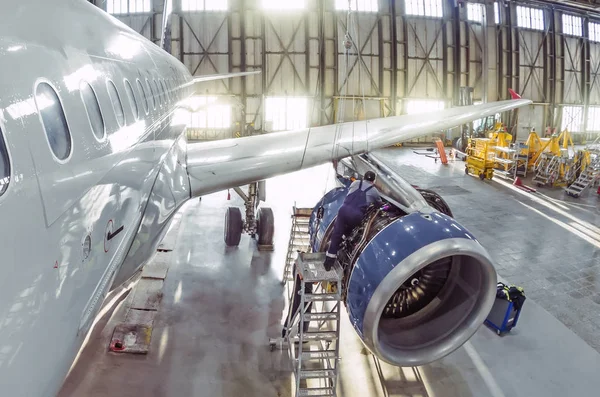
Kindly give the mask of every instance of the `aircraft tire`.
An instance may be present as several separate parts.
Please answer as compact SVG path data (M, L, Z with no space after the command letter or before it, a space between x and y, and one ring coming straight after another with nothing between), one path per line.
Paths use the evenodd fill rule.
M274 216L271 208L267 207L263 207L258 210L257 219L258 243L260 245L272 245L274 236Z
M238 246L240 242L243 229L243 225L242 216L240 209L236 207L228 207L225 216L224 240L227 246Z
M451 217L454 217L450 207L447 203L439 194L434 191L427 189L417 189L430 206L431 206L442 213Z

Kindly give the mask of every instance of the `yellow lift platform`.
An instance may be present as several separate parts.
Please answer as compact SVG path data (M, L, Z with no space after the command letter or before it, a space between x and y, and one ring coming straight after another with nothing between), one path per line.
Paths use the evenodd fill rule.
M481 180L488 179L492 179L494 172L496 154L492 147L496 146L496 140L488 138L470 138L466 149L467 157L465 169L465 173L478 176Z
M470 138L466 149L467 155L465 171L466 174L472 174L478 176L481 180L488 179L492 179L494 175L494 169L498 167L498 163L504 164L506 160L502 158L502 154L497 153L502 149L509 147L513 136L509 134L502 123L497 122L492 130L487 134L488 138Z

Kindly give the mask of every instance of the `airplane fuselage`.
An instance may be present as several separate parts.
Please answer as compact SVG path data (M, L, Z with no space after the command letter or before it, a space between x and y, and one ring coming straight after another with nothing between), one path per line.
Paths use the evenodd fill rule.
M12 396L52 396L56 394L107 292L132 276L154 252L167 223L180 205L191 197L186 169L184 126L176 123L173 116L178 101L191 94L191 76L183 65L156 46L87 2L76 0L47 2L23 0L4 4L0 23L1 85L0 154L0 265L3 275L0 285L0 384L4 394Z

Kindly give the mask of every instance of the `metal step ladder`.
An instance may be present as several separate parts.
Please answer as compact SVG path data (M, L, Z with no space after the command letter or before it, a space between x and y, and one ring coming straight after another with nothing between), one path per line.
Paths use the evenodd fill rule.
M295 396L310 396L335 397L337 392L337 382L339 371L339 341L340 335L341 285L344 273L337 261L330 271L326 271L324 267L325 253L308 253L300 252L293 267L294 287L290 301L286 322L283 329L284 337L270 340L271 351L278 347L287 349L293 364L295 379Z
M507 179L515 179L517 176L526 177L527 169L528 168L529 148L525 143L511 143L509 147L497 146L493 148L496 152L496 156L494 160L499 168L494 168L494 176L498 176ZM500 157L501 152L505 157Z
M293 268L295 261L299 252L308 252L310 249L310 240L309 227L310 219L313 209L311 208L298 208L294 206L293 209L291 230L282 281L283 284L294 279Z
M544 186L548 184L553 184L558 177L560 164L560 158L551 154L547 154L543 153L536 167L536 174L533 179L532 182L540 186Z
M578 197L588 188L594 184L600 177L600 153L594 156L592 161L579 176L577 180L572 184L564 189L569 196Z

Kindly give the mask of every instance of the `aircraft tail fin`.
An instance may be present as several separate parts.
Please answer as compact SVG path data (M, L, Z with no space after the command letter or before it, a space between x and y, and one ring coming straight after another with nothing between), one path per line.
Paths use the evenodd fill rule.
M509 92L511 96L511 99L515 100L518 99L522 99L520 95L515 91L514 90L509 88Z

